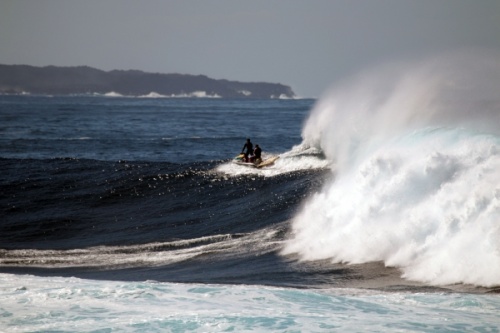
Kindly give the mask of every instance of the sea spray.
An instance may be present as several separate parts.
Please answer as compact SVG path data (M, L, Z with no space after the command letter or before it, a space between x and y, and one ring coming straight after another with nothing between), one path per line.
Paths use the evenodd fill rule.
M305 204L292 223L293 234L283 253L298 253L306 260L329 259L336 262L359 263L382 260L386 265L400 267L405 278L436 284L467 283L486 286L500 285L500 121L500 99L496 90L500 83L500 58L467 54L453 57L443 57L411 67L399 65L362 75L348 85L336 90L317 103L303 129L303 145L319 147L335 166L336 178Z
M427 126L466 126L480 131L500 133L500 100L498 96L498 87L500 83L500 56L480 56L468 54L459 56L442 57L418 64L401 64L385 67L362 73L331 91L318 101L312 110L302 132L303 141L301 145L320 148L327 157L337 163L337 169L351 168L358 158L362 159L373 144L383 142L400 134Z

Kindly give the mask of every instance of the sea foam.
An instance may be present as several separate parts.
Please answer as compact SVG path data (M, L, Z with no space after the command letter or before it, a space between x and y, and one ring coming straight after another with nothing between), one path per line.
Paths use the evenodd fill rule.
M160 283L152 281L138 282L85 280L75 278L41 277L22 275L0 274L0 291L2 301L0 305L0 329L11 332L91 332L109 332L113 331L134 332L217 332L233 331L238 332L291 332L353 331L372 332L403 331L408 332L427 331L496 332L498 325L499 298L493 295L388 293L351 289L318 290L314 289L279 288L245 285L227 285Z
M467 283L486 286L500 285L500 110L500 100L496 90L500 83L500 63L498 55L463 54L456 56L444 56L421 64L389 66L363 75L333 91L317 103L303 129L303 144L320 149L335 166L335 179L309 200L293 221L291 239L287 242L284 253L298 253L306 260L329 259L336 262L362 263L382 260L386 265L400 267L404 277L433 284Z

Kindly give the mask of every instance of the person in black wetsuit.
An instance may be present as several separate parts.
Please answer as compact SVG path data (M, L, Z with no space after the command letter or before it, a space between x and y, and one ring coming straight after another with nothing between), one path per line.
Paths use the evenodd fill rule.
M260 163L262 161L261 156L262 151L258 144L256 144L255 147L251 161Z
M244 153L245 157L245 162L248 162L249 160L249 155L253 153L253 145L250 140L251 139L247 138L246 142L243 147L241 153Z

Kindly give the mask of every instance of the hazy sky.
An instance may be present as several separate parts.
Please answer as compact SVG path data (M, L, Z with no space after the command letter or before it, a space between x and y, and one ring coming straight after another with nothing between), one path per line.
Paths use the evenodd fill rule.
M139 1L115 0L0 0L0 64L15 64L71 66L86 65L105 70L120 69L135 69L152 72L195 74L203 74L216 79L275 82L291 85L295 92L304 97L317 97L338 80L367 68L391 61L423 58L437 53L465 48L482 48L500 50L500 0L488 0L327 0L246 0L143 0Z

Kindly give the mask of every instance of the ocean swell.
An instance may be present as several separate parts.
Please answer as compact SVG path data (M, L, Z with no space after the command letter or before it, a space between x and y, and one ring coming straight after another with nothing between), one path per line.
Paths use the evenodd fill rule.
M458 283L491 286L500 285L500 100L495 90L500 84L500 62L498 57L474 54L440 58L417 65L401 65L380 69L361 76L320 100L312 111L303 131L303 145L320 148L334 165L335 178L307 202L293 220L291 237L285 246L284 254L297 253L305 260L330 259L335 262L363 263L382 260L386 265L400 267L405 278L438 285Z

